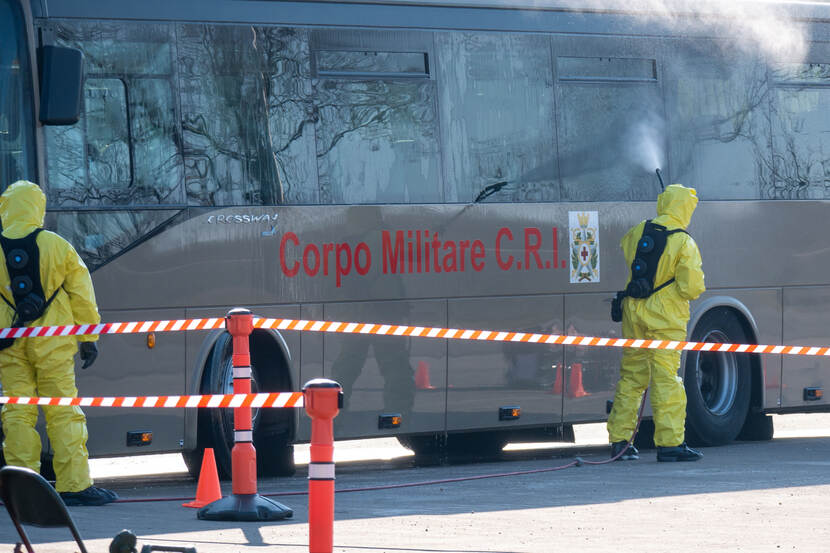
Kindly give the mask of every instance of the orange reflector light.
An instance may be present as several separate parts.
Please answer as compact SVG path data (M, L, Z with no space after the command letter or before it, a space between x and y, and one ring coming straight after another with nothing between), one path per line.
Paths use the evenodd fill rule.
M154 348L156 344L156 340L155 333L150 332L152 333L148 333L147 338L147 347L150 349Z
M140 446L151 445L153 438L153 431L128 431L127 433L126 446Z
M399 414L380 414L378 421L378 429L390 429L399 428L401 424L402 420L402 416Z
M822 399L823 395L823 389L818 387L808 387L803 389L803 401L816 401Z
M521 412L521 408L518 406L504 406L499 408L499 420L515 420L520 418Z

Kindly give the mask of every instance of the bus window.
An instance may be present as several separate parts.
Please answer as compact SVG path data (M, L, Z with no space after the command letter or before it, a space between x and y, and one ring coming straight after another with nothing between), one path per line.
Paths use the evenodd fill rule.
M26 36L23 16L16 2L0 0L0 35L3 39L0 43L0 191L16 180L25 179L36 180L34 142L34 130L31 85L32 81L29 66L29 54L26 45Z
M492 196L492 201L556 201L560 199L554 130L554 108L550 42L546 37L513 34L441 33L436 36L441 114L441 140L447 153L444 157L447 201L471 202L486 185L507 180L508 185Z
M771 73L777 85L773 95L772 121L773 141L773 175L766 196L775 199L830 199L830 116L830 88L822 87L830 84L830 64L807 64L791 64L775 68Z
M436 92L435 81L427 74L431 34L411 32L389 33L370 31L319 31L311 37L311 53L318 64L316 77L313 81L317 164L320 190L320 203L430 203L444 201L440 173L440 149L437 131ZM339 52L335 56L326 52Z
M134 164L134 184L142 198L153 197L150 203L179 204L183 202L180 185L183 173L182 162L177 141L179 124L177 117L174 98L170 80L166 78L137 78L131 80L129 104L130 118L130 137L133 150Z
M557 125L563 200L580 201L651 200L660 189L655 183L654 170L659 167L665 168L664 116L656 69L656 60L645 58L558 56L557 63L558 94L557 99Z
M129 186L132 180L129 145L129 135L125 84L119 79L97 79L91 78L86 80L84 88L84 110L86 118L86 160L90 186L97 190L104 190L108 188L125 189Z
M173 93L172 26L157 24L126 24L106 22L84 23L67 22L48 30L59 45L77 48L84 53L84 112L78 124L64 127L46 127L48 187L47 197L51 208L96 207L121 207L147 205L183 205L183 176L179 126Z
M177 29L179 69L187 196L189 205L219 206L230 205L264 205L318 203L317 172L314 150L314 121L316 117L311 99L310 69L307 32L284 28L239 26L181 25Z
M669 114L671 180L695 187L702 200L757 199L761 197L760 183L768 178L769 156L769 135L766 113L768 106L768 90L765 65L761 60L749 58L740 52L710 47L701 52L702 45L683 44L674 46L666 67L667 107Z
M315 101L319 117L317 125L317 150L321 203L428 203L442 201L439 166L440 154L436 132L435 90L434 83L397 82L382 80L353 82L340 80L317 80Z
M391 77L429 77L429 71L428 54L420 52L394 52L321 50L314 53L314 63L317 75L327 77L365 75Z

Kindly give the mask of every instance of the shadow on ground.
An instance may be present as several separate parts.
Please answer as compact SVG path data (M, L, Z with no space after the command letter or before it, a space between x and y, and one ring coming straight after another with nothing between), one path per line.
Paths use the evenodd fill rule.
M497 461L414 467L412 458L338 464L335 520L432 515L446 515L609 503L645 498L824 485L830 484L830 438L782 438L760 443L745 442L723 447L704 449L705 458L699 463L656 463L654 451L643 451L640 461L578 467L560 471L383 490L347 492L348 489L468 477L549 468L567 463L576 455L596 461L607 457L608 448L598 446L503 452ZM294 509L294 517L280 522L253 523L197 521L195 510L181 507L181 501L122 503L92 508L69 509L85 540L110 538L123 528L130 528L139 535L169 535L170 543L177 542L174 535L225 529L244 536L248 546L266 545L258 528L273 525L287 526L307 523L307 487L306 471L303 466L293 478L261 479L258 491ZM115 490L124 498L192 497L197 484L184 474L156 477L101 479L98 484ZM66 541L68 534L63 530L30 529L34 543ZM11 524L1 524L0 543L16 543L17 535ZM230 493L230 483L222 483L224 494Z

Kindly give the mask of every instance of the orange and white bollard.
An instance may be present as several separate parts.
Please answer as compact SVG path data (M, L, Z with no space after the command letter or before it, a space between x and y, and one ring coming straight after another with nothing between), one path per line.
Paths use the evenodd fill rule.
M235 442L231 452L232 470L232 495L218 500L204 507L197 512L197 518L207 520L257 521L268 520L279 520L293 516L293 510L271 499L260 496L257 492L256 452L253 443L252 410L250 406L241 406L234 409L234 436ZM230 310L226 318L226 328L232 337L233 343L232 365L233 369L233 394L251 394L251 370L249 338L253 330L253 316L249 310L240 308Z
M334 445L333 428L333 420L337 415L342 404L342 388L337 382L326 379L313 379L303 386L305 410L312 420L311 435L309 473L309 553L333 553L334 492L335 468L333 458Z

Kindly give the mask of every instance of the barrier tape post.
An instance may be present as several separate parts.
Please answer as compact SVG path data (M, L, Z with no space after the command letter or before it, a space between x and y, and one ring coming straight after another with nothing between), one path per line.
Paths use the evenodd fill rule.
M308 416L312 419L309 472L309 553L333 553L334 493L335 467L333 460L334 443L333 430L333 420L337 415L342 404L342 388L337 382L321 378L308 381L303 388L305 409Z
M253 445L252 411L250 401L234 408L234 445L231 452L232 468L232 495L218 500L204 507L197 512L197 518L204 520L263 521L279 520L293 516L293 511L289 508L257 493L256 451ZM232 361L234 394L251 394L251 369L249 339L253 329L253 317L249 310L240 308L230 310L226 318L226 328L232 337L233 347Z

